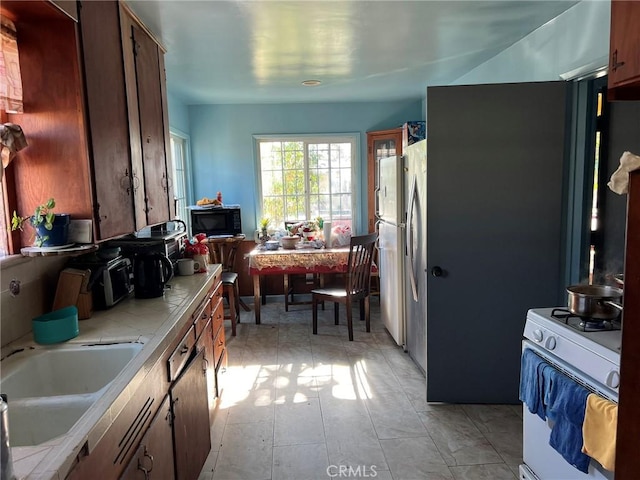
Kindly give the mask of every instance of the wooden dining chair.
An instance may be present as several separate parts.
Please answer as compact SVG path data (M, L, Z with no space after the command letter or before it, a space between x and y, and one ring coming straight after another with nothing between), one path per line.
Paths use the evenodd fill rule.
M360 320L366 320L366 331L370 333L370 289L371 269L377 233L351 237L346 282L344 288L322 288L312 290L313 320L313 334L317 334L318 315L317 311L318 303L326 301L334 302L334 323L339 326L339 304L344 304L346 307L349 341L353 341L352 305L355 301L359 301L360 313Z

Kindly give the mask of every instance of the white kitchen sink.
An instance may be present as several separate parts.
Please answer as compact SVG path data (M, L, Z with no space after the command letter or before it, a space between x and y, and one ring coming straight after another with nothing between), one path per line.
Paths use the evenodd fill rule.
M130 342L100 345L80 345L68 344L63 346L36 348L32 350L26 350L10 356L1 362L0 392L7 395L11 446L31 446L41 444L69 431L86 411L95 403L118 375L143 347L141 343Z
M0 363L1 370L0 391L7 395L9 403L17 399L39 397L80 394L97 392L112 381L135 355L142 349L142 343L118 343L105 345L77 346L71 345L17 353Z
M11 447L31 446L38 445L64 434L70 430L80 418L91 406L97 398L96 393L86 395L78 395L47 397L41 397L32 399L18 400L10 403L9 410L9 438Z

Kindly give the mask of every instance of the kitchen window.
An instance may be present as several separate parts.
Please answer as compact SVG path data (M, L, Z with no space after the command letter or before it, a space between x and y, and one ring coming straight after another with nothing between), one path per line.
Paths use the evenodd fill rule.
M355 158L358 135L332 135L328 136L254 136L256 143L259 196L261 203L257 209L262 218L268 218L272 229L284 228L284 222L313 219L320 217L337 225L348 226L353 229L354 213Z
M187 208L189 204L189 189L188 180L189 162L188 135L176 133L172 130L170 136L170 140L174 185L174 194L176 201L176 217L184 221L187 226L187 231L190 231L190 220Z

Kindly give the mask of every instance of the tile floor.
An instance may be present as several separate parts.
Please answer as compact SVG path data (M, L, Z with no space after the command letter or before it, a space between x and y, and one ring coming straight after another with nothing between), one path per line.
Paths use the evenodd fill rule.
M262 309L262 325L255 325L253 312L243 312L236 337L230 337L229 321L226 326L229 366L221 399L212 431L212 448L199 480L297 480L343 478L375 478L379 480L468 480L515 480L522 453L522 406L428 404L425 400L425 378L408 355L393 342L380 321L378 299L372 301L372 332L367 334L354 311L354 343L347 340L345 313L341 311L341 325L334 326L332 305L320 314L318 336L311 333L311 305L294 306L284 313L282 297L270 297Z

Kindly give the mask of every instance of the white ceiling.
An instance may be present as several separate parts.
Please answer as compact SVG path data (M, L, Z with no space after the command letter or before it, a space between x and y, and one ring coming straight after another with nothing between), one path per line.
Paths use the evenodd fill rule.
M424 97L426 85L449 84L574 5L577 1L432 1L318 0L312 1L228 0L128 0L128 4L168 50L165 57L169 92L188 105L207 104L377 101ZM322 80L318 87L302 87L301 82L308 79Z

